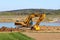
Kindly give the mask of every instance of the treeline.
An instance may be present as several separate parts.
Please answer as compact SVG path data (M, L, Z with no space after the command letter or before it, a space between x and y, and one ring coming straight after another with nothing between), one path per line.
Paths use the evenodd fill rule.
M43 13L43 12L47 14L48 15L60 15L60 9L56 10L50 9L20 9L22 10L18 10L6 11L0 12L0 15L25 15L33 13Z

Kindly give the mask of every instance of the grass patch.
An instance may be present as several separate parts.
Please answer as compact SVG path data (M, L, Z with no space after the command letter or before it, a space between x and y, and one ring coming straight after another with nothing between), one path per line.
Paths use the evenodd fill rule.
M23 34L18 32L13 32L15 33L0 33L0 40L34 40L34 39L27 36Z

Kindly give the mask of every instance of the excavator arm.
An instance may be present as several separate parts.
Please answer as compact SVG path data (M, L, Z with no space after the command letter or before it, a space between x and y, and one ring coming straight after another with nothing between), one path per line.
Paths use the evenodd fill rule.
M35 25L39 25L42 20L43 22L43 19L47 16L44 14L40 14L39 18L36 23Z
M42 14L38 15L39 18L36 23L33 27L35 30L40 30L40 26L39 25L42 20L43 22L43 19L47 16L45 14Z

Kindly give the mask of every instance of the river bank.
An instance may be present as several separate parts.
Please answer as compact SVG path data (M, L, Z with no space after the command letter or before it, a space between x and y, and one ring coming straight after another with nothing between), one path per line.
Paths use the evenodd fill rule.
M19 21L25 21L28 16L29 15L6 15L8 16L4 15L1 15L0 18L0 22L16 22L17 18ZM55 19L60 20L60 15L46 15L46 18L43 20L46 22L51 21L49 22L54 22L55 20ZM38 17L35 17L34 19L33 17L33 21L37 21L38 19ZM54 18L54 21L53 20Z

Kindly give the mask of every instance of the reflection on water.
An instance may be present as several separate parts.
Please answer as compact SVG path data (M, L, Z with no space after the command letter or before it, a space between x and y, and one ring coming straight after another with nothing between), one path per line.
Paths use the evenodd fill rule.
M60 23L55 23L49 22L51 23L41 22L40 25L43 26L60 26ZM16 27L13 22L9 22L11 23L0 23L0 27L4 26L9 27L14 27L12 28ZM33 26L35 23L34 21Z

